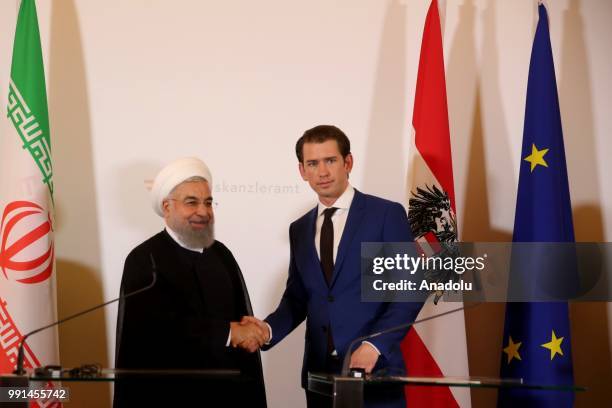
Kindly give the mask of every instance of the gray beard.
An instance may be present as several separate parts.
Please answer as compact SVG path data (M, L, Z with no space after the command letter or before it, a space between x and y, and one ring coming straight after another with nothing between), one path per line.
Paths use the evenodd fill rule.
M173 228L174 231L185 245L192 248L207 248L213 244L215 239L214 236L214 225L209 223L208 227L200 231L195 231L191 229Z

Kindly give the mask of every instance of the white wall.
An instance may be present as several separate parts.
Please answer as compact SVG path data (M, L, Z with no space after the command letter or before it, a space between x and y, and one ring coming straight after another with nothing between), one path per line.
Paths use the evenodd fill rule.
M47 70L56 183L58 275L64 272L64 312L118 295L123 260L131 248L161 228L161 221L151 210L144 184L165 162L184 155L196 155L207 161L215 179L218 238L232 249L245 274L256 314L263 317L275 307L283 288L288 260L288 223L313 206L316 199L299 177L293 149L296 140L306 128L323 123L338 124L352 140L356 164L351 179L356 188L404 202L410 124L422 29L429 0L246 1L78 0L37 1ZM512 231L528 67L538 8L535 1L447 0L445 7L445 55L459 226L471 239L507 238ZM577 238L609 242L612 237L612 185L606 180L612 169L611 63L612 3L605 0L561 0L547 1L565 136ZM275 349L263 354L270 407L303 406L303 394L298 385L304 335L302 327ZM17 1L0 0L0 95L6 95ZM116 308L111 308L98 318L97 331L103 339L95 352L112 365ZM609 365L612 331L612 307L602 309L607 323L593 332L603 339ZM231 192L231 187L284 186L286 191ZM61 336L66 343L82 329L77 323ZM485 219L468 211L475 205L486 210Z

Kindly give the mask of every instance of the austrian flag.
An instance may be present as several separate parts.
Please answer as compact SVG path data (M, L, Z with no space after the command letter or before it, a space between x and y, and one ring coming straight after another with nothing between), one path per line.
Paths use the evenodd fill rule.
M415 241L426 255L442 244L451 244L457 240L457 225L445 78L441 28L437 0L433 0L428 10L423 33L412 121L414 133L409 176L410 191L408 216ZM402 348L409 376L469 376L464 314L453 314L415 326L408 333L402 344ZM407 403L408 407L467 407L471 405L469 389L465 388L411 386L406 388ZM436 294L425 303L417 319L421 319L457 308L462 304L439 301L440 294Z

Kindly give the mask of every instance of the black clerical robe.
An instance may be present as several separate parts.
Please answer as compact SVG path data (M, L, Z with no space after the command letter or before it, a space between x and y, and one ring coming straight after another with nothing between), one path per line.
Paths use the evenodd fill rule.
M153 280L151 255L156 263L157 281L152 289L120 301L117 324L116 368L136 369L240 369L243 375L242 381L217 381L166 378L141 380L126 378L115 382L114 407L159 406L246 406L265 407L266 403L260 354L227 347L230 321L239 321L242 316L253 314L248 294L240 269L228 248L218 241L201 253L188 250L177 244L165 230L136 247L126 258L121 286L122 295L147 286Z

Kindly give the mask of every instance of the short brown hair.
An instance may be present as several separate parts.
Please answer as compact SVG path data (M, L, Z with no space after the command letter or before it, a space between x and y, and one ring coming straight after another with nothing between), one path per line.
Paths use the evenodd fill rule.
M340 153L344 159L350 152L350 142L347 136L338 127L331 125L319 125L305 131L303 135L298 140L295 148L297 157L299 162L303 163L303 147L305 143L322 143L329 140L336 140Z

